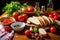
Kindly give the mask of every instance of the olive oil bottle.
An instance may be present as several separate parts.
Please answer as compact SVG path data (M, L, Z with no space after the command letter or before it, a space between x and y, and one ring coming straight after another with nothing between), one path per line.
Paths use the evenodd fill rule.
M35 11L37 12L35 12L37 16L40 16L40 9L39 2L36 2L35 5Z
M53 5L52 0L49 0L49 1L47 5L47 12L51 12L53 9Z

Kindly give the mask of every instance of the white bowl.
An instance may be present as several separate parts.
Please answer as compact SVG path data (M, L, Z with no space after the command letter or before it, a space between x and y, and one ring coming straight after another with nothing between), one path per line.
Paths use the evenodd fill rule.
M25 23L23 22L16 22L11 24L12 29L14 29L16 31L20 31L24 29L25 25ZM20 27L13 27L16 25L20 25Z

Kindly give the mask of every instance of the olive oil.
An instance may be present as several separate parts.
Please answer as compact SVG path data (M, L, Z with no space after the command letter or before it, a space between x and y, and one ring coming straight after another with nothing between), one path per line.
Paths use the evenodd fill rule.
M53 5L52 0L49 0L49 1L47 5L47 12L51 12L53 9Z
M35 7L36 15L39 16L40 16L40 11L39 2L36 2Z

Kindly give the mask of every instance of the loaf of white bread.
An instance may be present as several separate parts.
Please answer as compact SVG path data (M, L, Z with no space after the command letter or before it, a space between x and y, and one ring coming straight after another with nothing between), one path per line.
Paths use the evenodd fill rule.
M30 23L41 26L45 26L49 25L54 24L55 21L53 21L55 20L46 16L38 16L40 17L32 16L34 17L30 17L27 19L27 23Z

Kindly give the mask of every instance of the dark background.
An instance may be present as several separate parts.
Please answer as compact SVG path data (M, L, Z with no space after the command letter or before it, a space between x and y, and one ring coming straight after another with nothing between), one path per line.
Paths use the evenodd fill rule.
M39 2L40 2L40 6L43 5L45 5L45 7L48 2L48 0L1 0L0 3L0 10L1 8L0 13L1 16L2 12L2 8L7 4L5 3L10 3L12 1L20 1L21 3L26 2L28 2L29 5L33 5L33 7L36 1ZM60 9L60 0L52 0L52 1L54 5L54 10L56 10Z

